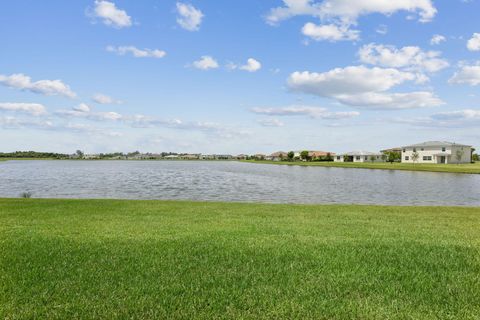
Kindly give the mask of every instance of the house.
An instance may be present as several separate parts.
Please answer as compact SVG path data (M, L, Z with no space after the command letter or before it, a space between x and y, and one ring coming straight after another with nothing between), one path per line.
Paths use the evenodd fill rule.
M287 152L279 151L277 152L275 152L265 158L266 160L279 161L285 160L288 159L288 154Z
M323 151L309 151L309 155L308 153L309 158L314 159L324 158L328 157L332 157L332 159L335 155L336 157L336 153Z
M402 163L419 163L442 164L455 163L453 164L466 163L470 163L472 159L472 153L473 151L472 146L442 141L431 141L402 147Z
M385 162L386 160L383 154L382 153L378 153L363 151L352 151L354 152L350 152L340 155L338 155L334 156L334 161L337 162Z

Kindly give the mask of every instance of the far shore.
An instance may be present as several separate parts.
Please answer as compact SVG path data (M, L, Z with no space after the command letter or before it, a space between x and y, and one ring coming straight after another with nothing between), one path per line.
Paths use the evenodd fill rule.
M321 162L287 161L252 160L242 160L241 162L256 164L288 165L293 166L304 166L327 167L343 168L362 169L394 170L413 171L436 172L458 173L465 174L480 174L480 162L476 162L471 164L420 164L398 163L364 163L342 162Z

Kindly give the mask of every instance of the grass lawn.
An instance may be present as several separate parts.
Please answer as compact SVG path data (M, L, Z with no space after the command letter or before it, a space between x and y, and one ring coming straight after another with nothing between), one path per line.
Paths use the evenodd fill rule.
M7 319L211 319L216 318L277 319L478 319L480 314L480 208L282 205L149 201L0 199L0 319Z
M480 161L472 164L413 164L403 163L353 163L331 162L306 162L298 161L294 162L282 161L268 161L244 160L242 162L266 164L287 165L312 166L327 167L356 168L371 169L394 170L420 171L439 172L463 173L470 174L480 174Z

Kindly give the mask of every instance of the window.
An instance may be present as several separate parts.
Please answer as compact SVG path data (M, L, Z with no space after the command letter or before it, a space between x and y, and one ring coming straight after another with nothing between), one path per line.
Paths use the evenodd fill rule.
M356 156L356 160L360 160L360 156Z
M340 160L342 158L339 156L337 156L337 160Z
M368 156L365 156L365 161L369 160L368 159Z
M404 154L406 151L406 149L403 149Z
M421 151L424 151L424 148L421 148Z
M405 156L405 160L408 161L409 160L409 156Z
M432 156L423 156L423 161L431 161L432 160Z
M446 150L446 148L444 147L442 147L442 152L445 152Z
M416 152L416 148L413 148L413 152Z

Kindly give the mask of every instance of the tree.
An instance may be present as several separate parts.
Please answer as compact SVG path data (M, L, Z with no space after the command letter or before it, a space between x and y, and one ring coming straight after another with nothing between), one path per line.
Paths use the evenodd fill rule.
M389 160L389 158L387 154L386 153L382 153L381 158L383 162L384 160L384 162L388 160Z
M301 159L304 160L308 160L309 156L309 152L305 150L301 152L300 155Z
M477 154L473 154L472 159L475 163L475 161L480 161L479 159L479 155Z
M464 154L464 150L462 149L461 151L460 149L456 151L455 155L457 162L457 164L461 162L462 159Z
M475 148L471 148L471 162L474 163L476 161L478 161L478 155L474 154L475 150L476 150ZM477 156L477 160L475 160L475 156Z
M83 152L80 150L76 150L76 155L79 159L83 159L84 157L84 152Z
M293 160L295 153L293 151L289 151L291 152L288 152L287 156L289 160L289 161L293 161Z
M418 161L419 157L419 153L415 151L416 152L413 152L412 156L412 160L414 164Z
M328 152L325 159L327 161L333 161L334 160L330 152Z
M386 155L387 157L387 161L391 163L400 161L401 159L401 154L399 152L395 152L391 151L389 153L388 151Z

